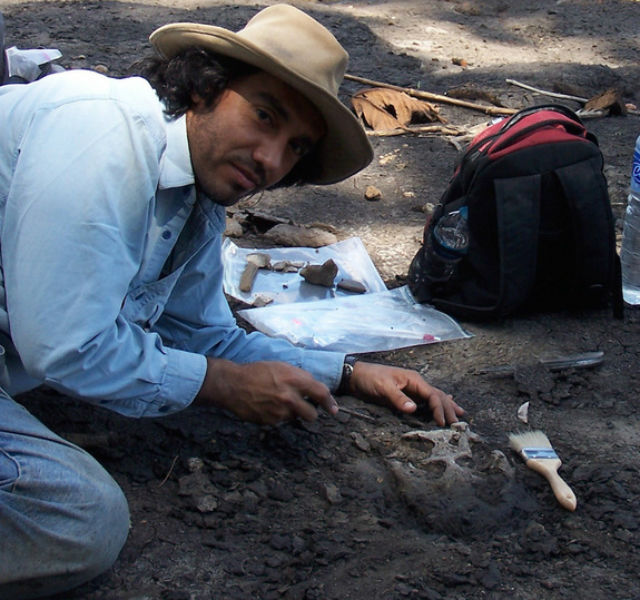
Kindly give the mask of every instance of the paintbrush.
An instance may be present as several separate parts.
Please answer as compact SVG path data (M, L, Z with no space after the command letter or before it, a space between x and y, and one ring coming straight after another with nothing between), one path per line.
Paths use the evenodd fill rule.
M577 505L576 496L569 486L558 474L558 470L562 463L545 433L541 431L531 431L522 433L509 435L509 439L512 449L522 457L528 467L544 476L549 482L556 498L563 507L574 512Z

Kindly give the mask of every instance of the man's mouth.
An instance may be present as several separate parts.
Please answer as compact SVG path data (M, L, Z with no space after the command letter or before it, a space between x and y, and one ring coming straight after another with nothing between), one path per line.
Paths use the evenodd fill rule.
M262 186L263 184L262 178L252 169L242 164L236 163L232 163L234 170L235 170L237 183L244 189L248 191Z

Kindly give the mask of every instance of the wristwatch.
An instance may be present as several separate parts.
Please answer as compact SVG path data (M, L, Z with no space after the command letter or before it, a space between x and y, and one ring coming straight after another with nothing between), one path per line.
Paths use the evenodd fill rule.
M354 366L358 359L354 356L346 355L344 360L341 380L339 385L336 391L337 395L344 395L350 393L350 383L352 375L354 370Z

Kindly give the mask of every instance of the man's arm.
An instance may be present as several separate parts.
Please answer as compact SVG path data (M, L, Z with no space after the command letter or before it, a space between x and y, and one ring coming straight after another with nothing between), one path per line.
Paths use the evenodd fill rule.
M15 164L6 162L11 182L6 202L2 236L2 263L11 336L27 374L61 391L133 416L166 414L189 404L201 386L206 367L204 356L164 347L158 335L125 318L121 310L131 282L139 268L158 178L158 165L163 148L164 119L159 106L153 104L154 93L140 80L111 81L96 74L69 71L20 88L22 101L13 109L12 126L6 137L19 148ZM134 86L138 108L112 100L115 88ZM12 95L3 96L6 107Z
M204 405L214 405L229 410L244 420L264 424L276 424L296 418L312 421L317 417L316 405L322 407L328 414L335 415L338 411L338 405L328 388L316 380L306 371L281 362L259 362L240 365L227 360L208 358L206 379L194 403ZM430 385L415 371L366 362L356 362L349 384L349 392L361 399L389 405L405 413L416 411L417 403L427 403L438 425L442 426L458 421L465 411L456 404L451 396Z
M359 361L355 363L349 385L349 390L354 396L377 403L386 403L403 412L410 413L415 411L418 403L424 403L428 405L437 424L441 426L458 421L465 411L454 401L452 396L426 382L417 371Z
M338 411L338 406L329 389L311 376L308 372L283 362L259 362L244 364L237 364L224 359L209 358L207 360L207 373L201 389L195 401L196 404L213 405L230 410L243 420L264 424L275 424L299 417L307 421L313 421L317 416L316 406L322 407L328 414L335 415Z

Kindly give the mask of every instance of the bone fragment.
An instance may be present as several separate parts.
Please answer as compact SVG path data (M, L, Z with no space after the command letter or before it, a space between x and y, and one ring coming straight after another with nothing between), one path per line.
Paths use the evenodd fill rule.
M280 272L297 272L305 265L304 261L295 261L284 260L274 263L272 266L273 271Z
M270 267L270 257L268 254L260 253L252 253L247 256L247 264L240 278L239 289L243 292L247 293L251 291L256 276L259 269Z

